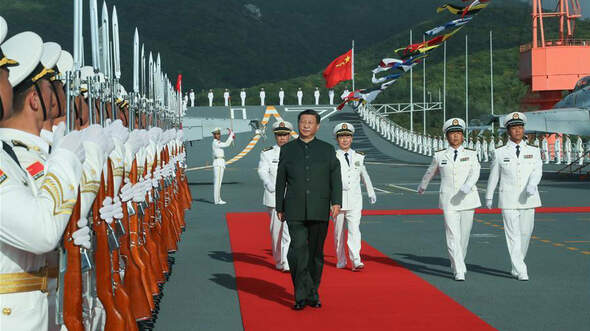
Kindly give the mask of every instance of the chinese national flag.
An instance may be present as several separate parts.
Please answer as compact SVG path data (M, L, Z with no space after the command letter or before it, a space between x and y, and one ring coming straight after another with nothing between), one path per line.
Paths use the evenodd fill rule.
M182 74L178 74L177 80L176 87L177 92L181 92L182 82Z
M352 78L352 49L338 57L329 64L324 71L323 75L326 81L326 88L330 89L342 81L351 80Z

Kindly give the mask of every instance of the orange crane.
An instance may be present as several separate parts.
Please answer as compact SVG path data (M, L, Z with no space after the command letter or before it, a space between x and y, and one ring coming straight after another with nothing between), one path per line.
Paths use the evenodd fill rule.
M575 19L581 17L580 0L559 0L554 12L543 11L542 0L532 0L532 42L520 46L520 57L519 78L530 87L530 93L522 102L524 106L546 109L552 108L562 97L562 91L572 91L576 83L582 78L590 75L590 40L580 40L575 38ZM548 40L545 34L545 19L558 19L559 34L558 39Z

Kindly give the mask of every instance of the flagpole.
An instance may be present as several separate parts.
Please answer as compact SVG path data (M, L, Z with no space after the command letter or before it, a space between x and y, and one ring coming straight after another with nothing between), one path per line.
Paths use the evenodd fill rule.
M494 96L493 75L493 33L491 29L490 31L490 41L489 39L490 47L490 98L491 110L491 114L494 115ZM492 134L494 131L494 121L492 121Z
M355 69L354 62L355 58L354 45L354 40L352 40L352 91L355 91Z
M425 137L426 133L426 59L424 59L423 62L423 134ZM425 38L423 34L423 42L425 42Z
M413 132L413 114L414 110L413 95L413 66L410 66L410 132ZM412 45L413 41L412 40L412 31L410 28L410 43L408 44Z
M443 79L443 124L446 120L446 79L447 69L446 71L447 57L446 55L447 51L447 43L448 42L444 41L444 52Z
M469 125L469 99L468 78L468 36L466 33L465 40L465 103L466 107L465 112L465 121L467 128ZM469 133L467 130L467 135L466 140L468 144L469 142Z

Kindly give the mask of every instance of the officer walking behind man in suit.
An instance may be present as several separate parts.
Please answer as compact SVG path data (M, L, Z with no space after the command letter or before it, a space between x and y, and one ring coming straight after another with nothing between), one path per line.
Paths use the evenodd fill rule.
M534 218L535 208L542 206L538 190L538 186L542 177L542 162L539 148L527 144L523 139L527 118L523 113L515 112L505 115L504 124L510 139L505 146L496 150L496 154L491 166L486 195L486 207L491 208L495 189L500 180L499 199L498 205L502 210L506 239L512 266L511 274L519 280L525 281L529 280L527 268L524 262L527 252L534 225Z
M299 138L284 145L281 149L277 175L275 196L277 213L280 220L287 221L291 237L288 258L295 294L295 303L292 309L299 310L305 309L305 305L320 309L321 305L318 290L321 278L324 260L323 249L328 227L330 216L337 218L342 204L342 187L340 165L333 146L316 138L315 135L320 126L320 116L316 111L309 109L299 113L298 118Z
M289 122L284 121L278 122L273 123L273 132L277 143L273 146L265 149L261 152L258 168L258 174L264 185L263 203L268 209L271 221L270 226L272 248L272 252L276 269L287 272L289 271L289 264L287 260L287 256L290 240L290 238L287 224L279 220L275 207L275 186L281 146L289 142L290 136L294 126Z
M445 222L447 247L453 273L456 281L464 281L467 269L464 260L466 256L470 234L473 222L474 212L481 204L476 185L480 175L480 164L478 160L476 151L463 148L465 122L460 118L451 118L444 123L443 131L449 143L449 148L436 152L431 163L418 187L418 193L423 194L432 178L439 172L441 176L439 199L439 206L443 211Z
M226 204L226 202L221 199L221 187L225 166L224 151L222 149L228 147L235 138L235 136L232 131L228 128L228 137L225 142L221 142L220 138L221 136L221 128L215 128L212 132L213 136L212 149L213 162L214 180L214 204Z
M360 255L361 243L360 222L361 218L362 204L361 179L364 181L371 204L376 203L376 195L369 176L364 165L364 153L359 152L351 149L353 135L355 131L354 126L348 123L340 123L334 127L333 133L336 137L339 148L336 152L336 156L340 162L340 166L342 177L342 189L343 191L341 213L334 219L335 223L335 228L334 237L338 261L337 268L345 268L347 263L344 237L345 239L344 226L345 220L348 231L348 239L346 243L348 247L349 256L352 263L352 270L357 271L364 268Z

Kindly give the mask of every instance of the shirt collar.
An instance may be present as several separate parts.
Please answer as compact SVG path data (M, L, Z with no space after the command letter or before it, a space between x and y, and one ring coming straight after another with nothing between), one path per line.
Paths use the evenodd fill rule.
M516 148L517 145L521 147L521 148L525 146L526 144L525 139L521 140L519 144L517 144L511 140L509 139L506 145L512 147L512 148Z
M0 138L5 141L8 141L12 143L12 140L19 141L25 144L30 147L32 147L43 153L48 156L49 152L49 144L39 136L23 131L17 129L11 128L0 128Z
M455 150L456 149L454 148L449 145L448 150L449 153L453 154ZM462 152L464 148L463 145L460 145L456 150L457 150L459 154L460 153Z

